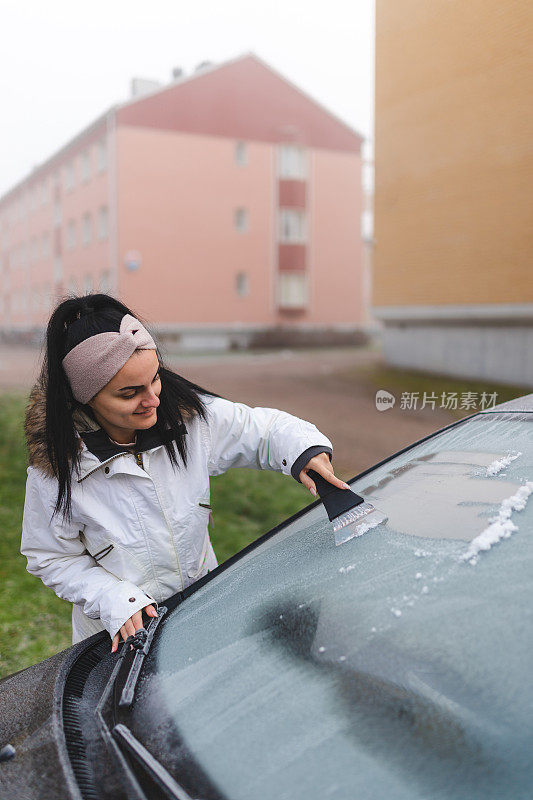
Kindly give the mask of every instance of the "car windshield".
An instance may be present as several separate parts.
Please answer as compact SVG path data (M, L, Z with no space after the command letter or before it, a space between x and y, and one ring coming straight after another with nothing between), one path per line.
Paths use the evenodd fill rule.
M533 693L530 670L532 661L533 499L527 500L533 477L533 415L492 413L472 418L421 443L360 477L351 487L387 514L388 522L338 547L322 504L313 507L241 557L188 597L164 622L150 658L152 678L141 681L132 728L193 796L250 800L372 798L521 798L530 797Z

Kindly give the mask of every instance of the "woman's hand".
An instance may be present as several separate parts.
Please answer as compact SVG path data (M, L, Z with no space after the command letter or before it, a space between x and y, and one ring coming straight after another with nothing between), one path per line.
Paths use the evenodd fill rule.
M145 607L134 614L128 619L120 629L120 632L113 637L111 652L115 652L117 650L119 642L119 633L124 641L131 635L135 635L136 631L143 627L142 616L142 611L145 611L148 616L153 617L157 617L158 615L154 606L150 604Z
M302 484L310 491L312 495L316 497L317 493L315 484L311 478L307 475L308 470L311 469L319 473L322 477L333 485L343 489L350 489L350 486L339 479L335 475L329 457L325 452L312 457L299 474L299 478Z

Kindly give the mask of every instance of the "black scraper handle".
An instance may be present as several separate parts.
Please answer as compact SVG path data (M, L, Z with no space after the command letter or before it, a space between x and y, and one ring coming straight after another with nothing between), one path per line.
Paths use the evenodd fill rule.
M311 469L307 473L315 483L318 492L326 510L330 521L332 521L341 515L364 502L364 498L349 489L341 489L335 486L322 477L319 473Z

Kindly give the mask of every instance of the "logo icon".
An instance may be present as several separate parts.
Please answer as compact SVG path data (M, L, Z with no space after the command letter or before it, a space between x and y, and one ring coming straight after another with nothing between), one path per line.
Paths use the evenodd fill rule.
M394 395L390 393L385 390L379 390L376 392L375 401L376 407L378 411L383 411L387 410L392 409L395 403L396 399Z

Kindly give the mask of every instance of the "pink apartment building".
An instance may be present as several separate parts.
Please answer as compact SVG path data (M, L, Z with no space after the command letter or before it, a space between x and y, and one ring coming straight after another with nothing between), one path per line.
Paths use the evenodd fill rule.
M363 327L361 211L361 136L251 53L226 63L198 69L195 73L110 109L0 199L0 330L6 335L40 336L52 306L60 296L101 289L119 297L163 334L173 335L186 347L246 345L279 331L305 336L340 334L348 339Z

